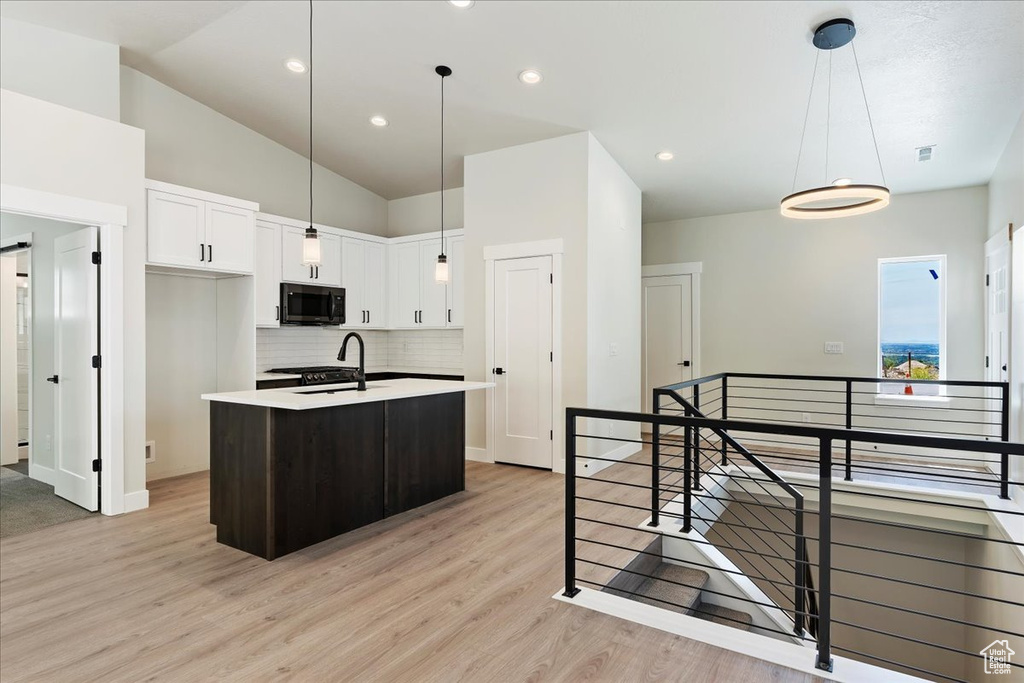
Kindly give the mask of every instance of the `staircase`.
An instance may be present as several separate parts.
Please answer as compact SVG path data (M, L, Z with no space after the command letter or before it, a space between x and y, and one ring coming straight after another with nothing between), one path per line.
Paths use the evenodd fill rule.
M662 539L658 538L610 581L603 591L653 606L746 631L750 629L752 619L750 614L703 601L703 589L709 579L708 572L660 560Z

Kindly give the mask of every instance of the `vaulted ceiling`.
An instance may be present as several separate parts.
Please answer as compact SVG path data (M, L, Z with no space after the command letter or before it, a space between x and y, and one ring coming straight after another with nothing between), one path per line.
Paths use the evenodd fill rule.
M316 160L388 199L438 189L438 63L455 70L447 84L448 187L462 185L461 156L590 129L643 190L645 222L768 208L791 190L816 51L809 42L815 25L843 14L858 23L856 46L886 179L895 194L986 183L1024 107L1024 2L514 2L483 0L463 10L443 1L317 2L315 8ZM144 1L4 2L0 14L121 45L123 61L299 153L307 154L308 76L292 74L282 66L289 56L308 60L308 4L294 1L222 2ZM846 47L832 54L831 117L826 116L828 53L822 53L797 185L806 186L845 176L876 183L880 178L851 53ZM541 70L543 82L524 86L516 77L526 67ZM916 162L915 147L936 145L932 161ZM375 129L367 120L376 113L388 117L390 126ZM675 152L671 163L654 158L661 149ZM826 118L829 122L829 163L825 166Z

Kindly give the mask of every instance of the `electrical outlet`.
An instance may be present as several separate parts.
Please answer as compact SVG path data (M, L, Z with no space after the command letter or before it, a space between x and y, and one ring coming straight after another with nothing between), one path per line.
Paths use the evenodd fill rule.
M824 342L824 354L844 354L844 346L843 342Z
M609 352L610 356L614 357L619 355L619 344L614 342L609 344Z

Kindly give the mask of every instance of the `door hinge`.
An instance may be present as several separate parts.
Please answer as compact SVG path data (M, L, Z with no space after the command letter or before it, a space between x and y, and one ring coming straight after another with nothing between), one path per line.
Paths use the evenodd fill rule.
M986 355L985 360L985 367L988 368L989 368L989 356Z
M92 355L92 366L95 370L101 368L101 355Z
M549 436L550 440L554 441L553 440L553 430L550 430Z
M990 278L989 274L986 274L985 279L985 285L986 287L990 286Z
M553 283L553 274L550 274L549 277L549 281L552 285Z
M92 461L92 472L101 472L101 460L97 458Z
M93 251L91 255L91 260L93 265L101 265L101 252L97 251Z
M549 361L552 362L553 362L553 351L551 352L549 352Z

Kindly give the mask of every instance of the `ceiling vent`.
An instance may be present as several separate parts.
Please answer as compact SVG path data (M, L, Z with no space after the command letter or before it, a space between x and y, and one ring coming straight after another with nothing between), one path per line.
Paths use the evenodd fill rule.
M917 162L923 162L928 161L932 159L934 145L929 145L927 146L919 147L916 149L917 155Z

